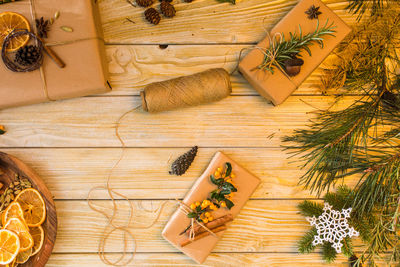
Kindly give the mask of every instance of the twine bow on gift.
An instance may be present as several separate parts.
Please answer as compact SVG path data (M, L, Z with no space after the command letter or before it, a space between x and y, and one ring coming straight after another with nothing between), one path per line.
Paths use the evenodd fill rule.
M195 238L195 229L194 225L197 224L208 232L213 236L217 238L219 237L212 231L208 228L201 222L198 220L194 218L191 218L189 236L189 238L192 242ZM184 214L188 215L191 211L190 207L180 200L176 199L177 203L178 201L180 205L180 209Z

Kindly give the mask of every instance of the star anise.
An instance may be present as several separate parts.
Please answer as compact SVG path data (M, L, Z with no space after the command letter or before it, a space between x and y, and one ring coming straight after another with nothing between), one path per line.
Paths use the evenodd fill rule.
M37 29L38 36L41 38L46 38L48 37L47 33L49 30L49 24L50 24L49 20L44 20L44 18L42 17L39 19L37 19L35 20Z
M318 19L318 16L322 14L322 12L318 10L320 9L319 5L317 8L315 5L313 5L305 12L308 16L308 19L312 20L313 19Z

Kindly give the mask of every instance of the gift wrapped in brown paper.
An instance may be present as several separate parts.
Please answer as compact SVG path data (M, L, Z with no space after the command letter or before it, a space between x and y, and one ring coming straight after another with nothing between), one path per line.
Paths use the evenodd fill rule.
M320 0L301 0L271 31L269 35L263 40L257 44L256 48L248 53L239 64L239 71L245 78L262 96L276 105L280 104L286 100L301 84L321 63L344 38L351 32L351 28ZM304 62L299 73L295 76L291 77L285 73L280 69L275 69L274 73L257 68L264 61L264 55L262 50L270 46L270 37L278 34L282 34L287 38L293 33L298 32L300 26L303 34L314 32L319 24L319 27L327 21L334 26L334 36L328 35L323 37L323 47L315 43L309 46L311 56L305 51L301 51L300 55ZM313 6L317 8L319 7L318 12L317 19L310 19L305 12Z
M44 44L52 49L65 64L64 68L59 68L45 52L41 68L31 72L13 72L6 67L4 62L0 60L0 109L11 107L95 94L106 92L110 90L107 81L107 72L105 60L104 42L102 38L102 33L96 1L92 0L21 0L0 5L0 12L14 12L22 15L29 20L31 29L34 29L35 23L34 18L54 19L54 23L49 26L48 38L44 38Z
M211 252L226 229L230 227L225 225L232 220L240 211L260 183L260 180L248 171L236 163L227 156L220 152L217 152L202 176L198 178L192 188L187 194L178 210L174 213L162 232L163 237L184 253L199 263L204 262L207 257ZM224 166L227 161L232 165L232 172L236 175L233 179L237 191L231 201L235 204L230 210L226 208L221 208L212 212L214 218L214 226L212 222L203 224L211 229L202 229L200 225L195 225L196 233L192 241L188 240L188 234L183 234L192 220L188 218L187 213L183 207L190 207L191 203L207 199L212 191L216 189L216 185L210 181L210 175L214 174L218 167ZM220 226L217 220L222 220L227 223ZM212 230L213 234L208 233L207 230Z

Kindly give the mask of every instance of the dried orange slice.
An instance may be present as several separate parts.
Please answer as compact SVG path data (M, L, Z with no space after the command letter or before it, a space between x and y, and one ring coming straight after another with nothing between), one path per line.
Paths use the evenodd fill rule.
M46 208L45 203L41 195L37 190L32 188L28 188L20 192L16 197L14 201L19 203L23 211L24 217L26 224L30 227L35 227L41 225L44 221L46 217Z
M22 208L18 202L12 202L6 209L2 215L2 225L4 226L9 219L12 218L18 218L22 220L24 219L23 214Z
M30 227L29 230L32 237L34 241L34 245L32 248L32 252L31 256L32 256L36 254L41 250L44 240L44 231L42 227L40 226L36 227Z
M19 252L22 252L28 250L33 247L34 243L33 239L29 232L29 229L20 219L16 218L12 218L7 221L7 222L4 227L4 229L9 230L15 233L16 233L19 238L20 244L20 248Z
M17 235L11 231L2 229L4 230L0 230L0 264L6 265L7 264L11 263L16 257L20 249L20 243L19 239Z
M25 251L21 252L18 253L16 259L16 263L21 264L22 264L28 261L32 253L32 248L29 249Z
M30 31L30 25L28 21L25 17L20 14L13 12L4 12L0 14L0 50L2 49L1 47L6 36L14 30L26 30ZM29 40L29 35L21 35L11 40L9 45L6 51L15 51L26 44Z

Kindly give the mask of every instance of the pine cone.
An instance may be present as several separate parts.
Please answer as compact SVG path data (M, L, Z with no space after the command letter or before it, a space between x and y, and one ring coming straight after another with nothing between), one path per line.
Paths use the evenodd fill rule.
M153 4L153 0L136 0L136 2L139 6L143 7L147 7Z
M162 1L160 5L160 9L162 14L166 17L168 17L170 18L175 16L176 12L174 6L166 1Z
M36 46L32 45L26 45L28 46L21 47L17 52L15 56L15 62L23 66L29 66L34 64L38 62L42 57L40 49Z
M199 147L195 146L193 148L184 154L179 157L173 162L171 166L171 171L168 173L171 174L177 175L179 176L185 173L188 169L194 160L197 154L198 148Z
M160 22L161 18L159 13L154 8L150 8L146 10L144 14L145 14L145 18L151 23L156 25Z
M44 19L42 16L40 19L36 19L35 21L37 29L37 32L40 38L46 38L48 37L47 33L49 30L49 20L44 20Z

